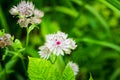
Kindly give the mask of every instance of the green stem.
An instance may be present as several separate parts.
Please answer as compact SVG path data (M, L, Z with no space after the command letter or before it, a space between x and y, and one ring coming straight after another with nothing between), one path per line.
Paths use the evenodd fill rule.
M50 61L53 65L56 61L57 59L57 56L52 56L50 57Z
M14 55L11 59L6 65L7 65L12 62L12 61L17 62L19 56L19 58L20 58L23 65L24 70L26 71L26 69L24 59L22 54L17 52L12 51L8 51L8 53L14 54ZM8 67L10 68L14 66L14 64L12 64Z
M27 34L26 43L26 48L28 46L29 40L29 36L28 27L25 29L27 30Z
M3 55L2 60L4 60L6 55L8 54L8 48L6 46L5 54Z

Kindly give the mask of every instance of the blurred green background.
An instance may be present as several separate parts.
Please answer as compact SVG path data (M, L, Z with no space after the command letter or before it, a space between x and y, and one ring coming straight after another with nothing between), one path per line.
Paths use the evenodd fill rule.
M80 70L78 75L77 76L77 80L88 80L89 78L89 74L91 73L94 79L97 80L120 80L120 0L29 0L34 3L35 7L43 11L44 11L45 14L40 25L38 25L39 29L35 28L30 34L30 42L28 50L27 55L34 57L39 57L38 53L38 47L43 44L44 44L45 39L45 35L47 34L56 32L60 30L66 33L75 40L78 46L76 50L71 53L71 55L65 55L64 58L66 64L69 60L70 61L76 62L79 66ZM26 37L26 31L24 28L20 28L20 27L17 23L17 18L13 17L9 12L10 8L14 5L16 5L22 0L0 0L0 29L5 29L7 33L9 33L16 38L21 40L24 44ZM18 74L22 74L21 75L19 80L24 80L24 71L20 70L19 69L21 68L16 68L17 74L12 74L10 74L15 76ZM17 67L21 64L16 64L15 66Z

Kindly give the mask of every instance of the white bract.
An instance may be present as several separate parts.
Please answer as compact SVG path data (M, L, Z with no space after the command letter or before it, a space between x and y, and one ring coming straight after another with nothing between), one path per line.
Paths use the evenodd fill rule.
M18 15L19 13L19 12L16 6L13 6L13 8L11 8L9 12L10 12L10 14L14 15Z
M47 59L49 58L50 54L51 54L49 49L45 46L43 46L39 47L40 51L38 52L41 57Z
M74 43L76 42L71 39L72 38L67 38L67 34L66 34L62 32L58 32L55 34L50 34L46 36L46 42L44 46L46 46L49 50L50 52L57 56L62 55L64 55L64 53L69 54L71 53L71 48L73 50L78 46Z
M78 71L79 73L79 68L77 64L72 62L69 62L69 64L72 69L74 73L74 75L77 75Z

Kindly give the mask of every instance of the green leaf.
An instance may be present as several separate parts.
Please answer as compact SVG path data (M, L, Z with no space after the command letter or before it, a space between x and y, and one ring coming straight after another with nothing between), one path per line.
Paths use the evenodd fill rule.
M29 33L37 26L33 24L34 25L31 25L28 29L28 33Z
M106 0L106 1L115 7L119 10L120 10L120 3L116 0Z
M94 80L92 77L91 73L90 76L89 80Z
M73 71L69 64L68 64L64 70L62 78L62 80L75 80L74 72Z
M12 46L14 46L12 47L16 50L24 48L22 47L22 43L19 41L21 40L15 39L15 41Z
M59 80L60 79L58 70L57 69L55 65L50 63L50 62L44 59L37 58L33 58L29 57L28 71L28 75L30 79L31 80Z

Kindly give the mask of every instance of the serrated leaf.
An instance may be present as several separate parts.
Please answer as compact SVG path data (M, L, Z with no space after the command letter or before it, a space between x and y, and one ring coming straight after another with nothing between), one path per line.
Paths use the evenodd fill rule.
M73 71L71 67L70 68L70 64L69 66L68 64L64 70L62 78L62 80L75 80L74 72Z
M52 64L48 61L44 59L36 58L31 58L29 57L28 71L28 75L30 79L31 80L59 80L60 78L59 79L59 74L57 69L54 64Z

